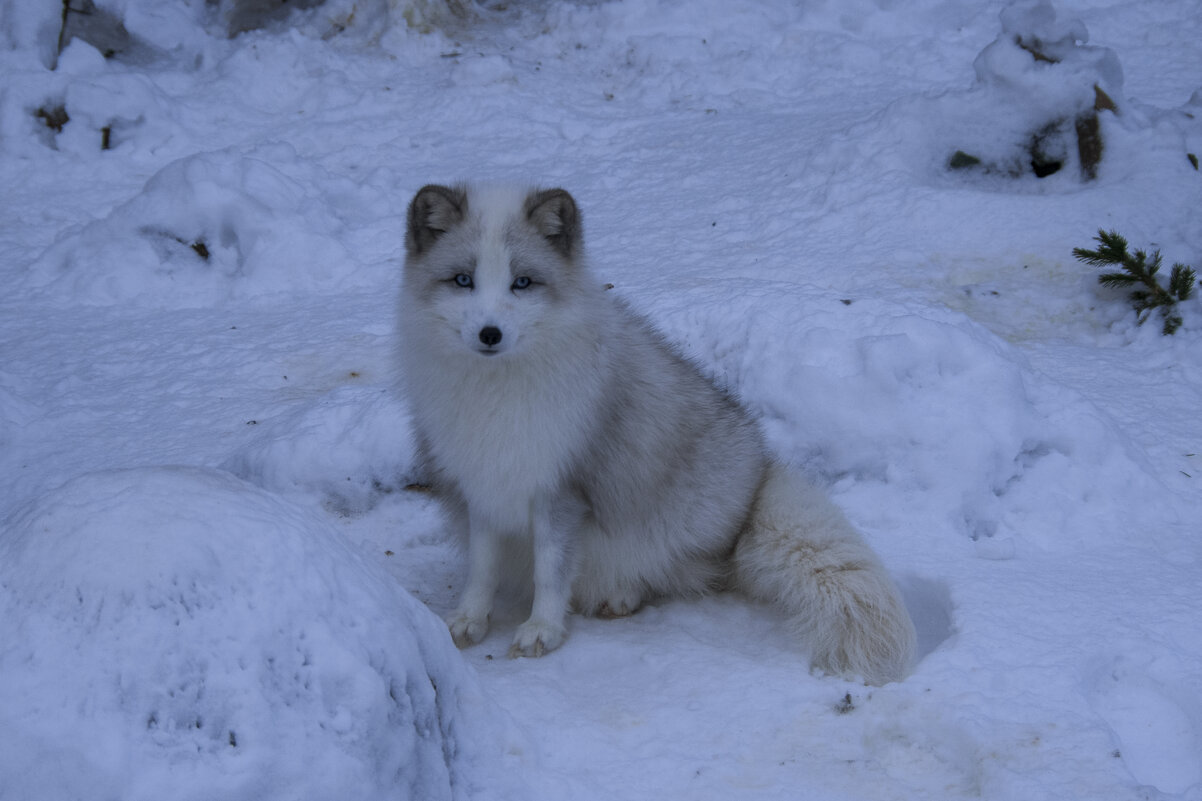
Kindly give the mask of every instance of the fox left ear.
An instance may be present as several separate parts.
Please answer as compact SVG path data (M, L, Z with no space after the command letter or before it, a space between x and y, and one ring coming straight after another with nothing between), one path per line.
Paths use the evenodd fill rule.
M525 209L527 219L561 256L571 260L578 252L582 241L581 220L577 206L571 195L563 189L557 188L532 192L526 200Z

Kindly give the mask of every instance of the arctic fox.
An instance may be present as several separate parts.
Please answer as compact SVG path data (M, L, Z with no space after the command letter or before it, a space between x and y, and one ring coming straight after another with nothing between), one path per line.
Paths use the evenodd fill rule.
M563 189L531 190L490 186L429 186L418 191L408 209L405 264L399 314L401 378L415 426L420 455L454 528L466 536L469 565L466 588L447 622L455 642L464 647L485 637L497 589L503 578L533 585L531 617L518 627L510 655L539 656L563 644L570 609L589 615L618 616L633 613L648 599L733 588L785 610L816 668L878 684L903 678L913 659L916 633L896 588L878 559L833 503L768 455L757 421L591 275L584 261L580 212L574 199Z

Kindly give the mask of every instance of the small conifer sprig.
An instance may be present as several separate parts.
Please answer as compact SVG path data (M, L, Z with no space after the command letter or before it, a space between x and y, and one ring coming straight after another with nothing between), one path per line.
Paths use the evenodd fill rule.
M1088 264L1101 267L1119 265L1124 272L1110 272L1099 275L1099 283L1109 287L1122 288L1135 287L1129 296L1138 316L1138 323L1142 325L1155 309L1159 309L1163 318L1163 335L1173 334L1182 325L1182 318L1176 311L1176 304L1190 297L1197 279L1194 269L1180 263L1175 263L1171 269L1167 290L1155 277L1163 263L1159 249L1149 254L1141 249L1129 254L1127 241L1115 231L1100 230L1095 238L1099 245L1097 249L1074 248L1073 253L1076 258Z

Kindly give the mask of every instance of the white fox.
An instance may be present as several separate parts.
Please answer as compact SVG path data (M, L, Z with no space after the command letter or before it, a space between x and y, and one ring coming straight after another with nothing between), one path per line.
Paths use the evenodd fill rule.
M757 422L589 273L583 256L581 220L575 201L565 190L433 185L422 188L410 202L399 328L403 388L411 408L422 458L454 527L467 537L468 584L447 624L459 646L484 638L498 585L506 578L533 584L532 614L518 629L510 654L536 657L563 644L569 611L612 616L631 614L647 599L733 588L781 608L789 615L815 668L879 684L904 678L914 657L915 631L897 590L879 560L832 502L768 455Z

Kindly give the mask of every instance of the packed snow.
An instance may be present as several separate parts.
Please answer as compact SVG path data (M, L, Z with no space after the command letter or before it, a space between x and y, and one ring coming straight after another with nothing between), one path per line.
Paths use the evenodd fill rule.
M59 50L62 6L0 0L0 271L0 521L0 799L175 798L1202 799L1202 308L1196 295L1178 306L1185 324L1170 337L1071 254L1105 227L1174 261L1202 267L1202 19L1193 0L943 3L612 0L513 4L333 0L262 18L232 0L100 0ZM919 632L920 660L907 680L877 688L814 673L776 614L734 595L654 603L626 620L572 619L568 643L540 660L505 658L521 606L503 605L485 642L457 652L439 618L453 607L466 569L419 474L392 358L405 206L420 185L469 178L565 186L582 206L591 267L760 417L773 450L828 490L897 577ZM1093 130L1102 142L1098 163L1078 141Z

